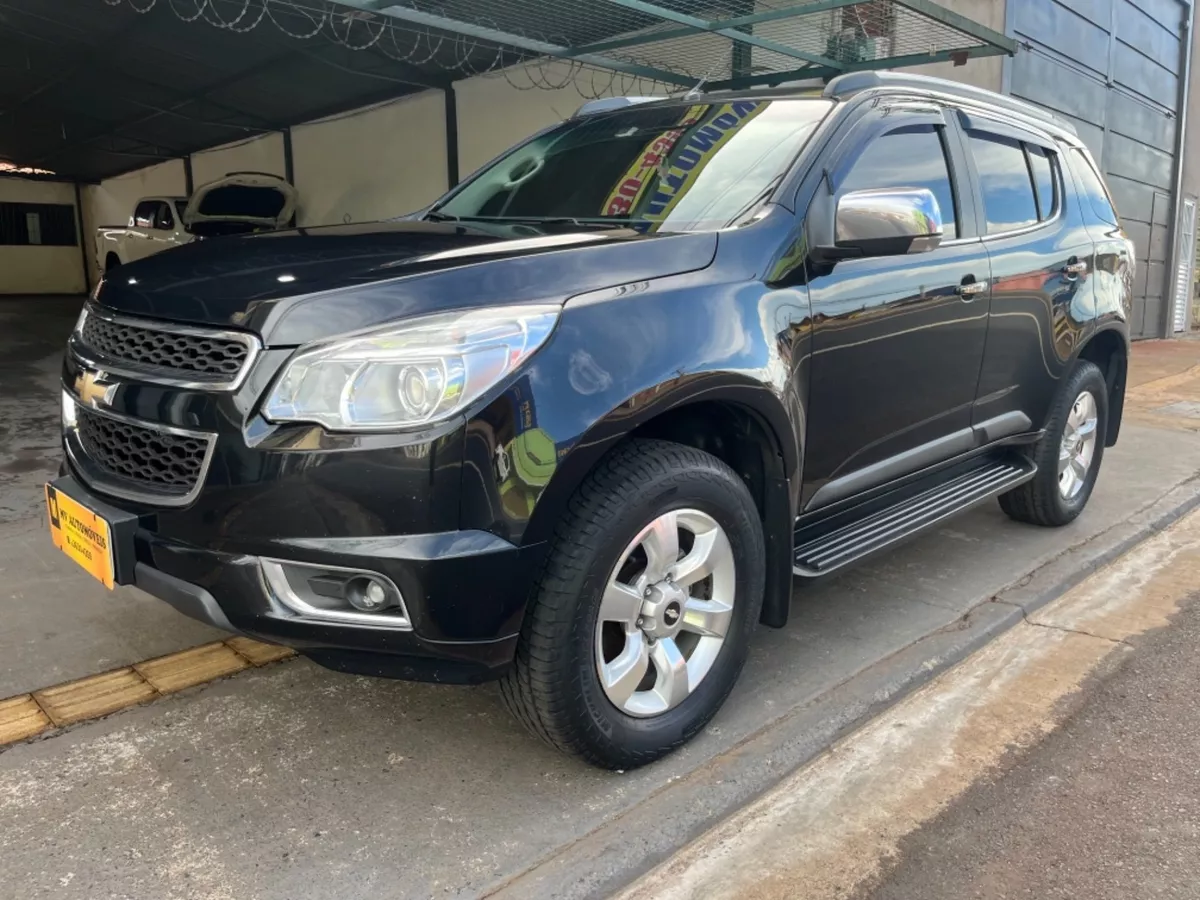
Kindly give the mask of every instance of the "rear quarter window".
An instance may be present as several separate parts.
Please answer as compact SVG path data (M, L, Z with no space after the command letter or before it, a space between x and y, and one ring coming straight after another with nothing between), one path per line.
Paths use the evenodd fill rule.
M1073 148L1070 152L1072 168L1078 178L1081 189L1096 216L1114 226L1119 225L1119 218L1105 184L1088 156L1081 151Z
M1044 221L1053 217L1057 210L1054 154L1039 146L1032 144L1025 144L1036 190L1040 218Z

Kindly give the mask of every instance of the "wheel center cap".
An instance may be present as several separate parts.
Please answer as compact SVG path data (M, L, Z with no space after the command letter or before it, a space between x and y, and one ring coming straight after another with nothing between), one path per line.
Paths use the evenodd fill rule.
M642 608L641 615L641 629L648 637L656 639L673 636L679 629L682 623L686 598L686 592L675 584L663 581L652 586Z

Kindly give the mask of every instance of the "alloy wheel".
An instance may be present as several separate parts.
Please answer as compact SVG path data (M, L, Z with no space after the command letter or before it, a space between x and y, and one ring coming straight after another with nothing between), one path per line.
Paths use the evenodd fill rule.
M606 585L595 629L596 663L602 689L609 700L622 712L635 717L657 716L679 705L698 687L717 659L731 625L735 599L736 575L732 548L725 532L711 516L694 508L667 512L648 524L624 550Z
M1096 399L1090 391L1084 390L1077 396L1068 415L1060 447L1058 469L1060 494L1064 499L1071 500L1083 489L1096 447L1098 416Z

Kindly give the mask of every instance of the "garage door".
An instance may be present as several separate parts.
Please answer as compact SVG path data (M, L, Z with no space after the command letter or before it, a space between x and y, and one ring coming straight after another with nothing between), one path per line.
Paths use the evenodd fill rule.
M1010 93L1052 109L1071 119L1105 172L1125 228L1136 244L1139 264L1131 328L1135 337L1159 337L1170 314L1168 267L1171 244L1172 195L1174 186L1176 134L1187 8L1177 0L1057 0L1008 0L1010 31L1024 47L1011 62Z

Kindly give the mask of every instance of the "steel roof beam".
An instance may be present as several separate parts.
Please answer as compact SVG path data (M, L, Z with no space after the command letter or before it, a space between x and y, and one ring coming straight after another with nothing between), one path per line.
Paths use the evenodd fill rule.
M1001 47L986 44L967 48L938 51L934 53L921 53L889 58L885 60L870 60L847 64L841 72L827 68L811 66L783 72L763 73L745 77L711 82L706 86L711 90L737 90L758 87L775 87L787 81L818 78L829 79L845 72L871 70L880 68L879 62L885 62L888 68L898 68L942 62L950 62L964 57L972 58L1003 55L1007 52Z
M714 33L733 40L796 59L839 70L843 68L842 64L829 58L799 50L791 46L740 31L719 21L710 21L674 11L643 0L606 0L606 2L645 14L690 27L699 31ZM793 6L790 10L800 9ZM743 25L751 23L739 22Z
M521 49L539 55L576 60L583 63L672 84L692 86L696 78L649 66L637 64L581 52L575 52L569 47L541 40L394 4L389 0L337 0L341 4L375 12L418 25Z
M972 47L937 51L933 53L918 53L886 59L887 68L899 68L943 62L952 62L967 58L973 58L1000 55L1004 55L1008 52L1001 47L987 44ZM846 65L846 71L862 71L880 69L876 61L865 61Z
M865 0L816 0L816 2L802 3L793 6L771 9L719 22L723 27L733 27L751 25L768 22L857 5Z
M625 37L585 45L571 49L571 53L601 53L624 48L692 36L703 32L695 28L688 26L653 32L646 32Z
M819 0L813 2L769 10L710 23L715 29L731 29L791 18L856 5L864 0ZM696 35L704 31L691 25L655 32L647 32L590 44L574 49L580 52L599 53L607 51Z

